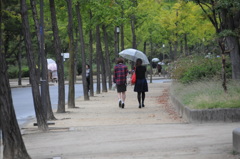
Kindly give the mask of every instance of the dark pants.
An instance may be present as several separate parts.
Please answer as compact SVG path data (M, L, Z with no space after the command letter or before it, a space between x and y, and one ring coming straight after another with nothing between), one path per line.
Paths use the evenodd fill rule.
M86 78L87 82L87 87L89 91L90 89L90 77L88 77Z

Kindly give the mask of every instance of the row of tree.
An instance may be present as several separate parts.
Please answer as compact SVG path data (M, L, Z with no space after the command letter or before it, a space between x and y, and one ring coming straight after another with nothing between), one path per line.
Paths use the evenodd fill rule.
M52 111L48 85L46 81L47 73L47 66L46 57L52 57L56 59L58 70L58 77L59 81L58 88L58 104L57 113L65 113L65 96L63 59L61 55L62 52L69 52L70 54L68 69L69 92L68 97L68 108L75 108L75 86L76 67L79 62L82 67L82 80L84 88L84 99L89 101L89 96L87 88L85 74L86 74L85 65L89 62L91 69L95 63L97 67L97 88L96 93L107 92L107 80L110 88L112 84L111 73L112 63L117 56L119 51L129 47L142 50L147 54L149 58L158 57L162 59L168 58L173 60L179 56L184 56L195 52L199 53L204 52L213 52L218 53L214 43L218 39L222 52L224 65L224 55L229 52L232 60L233 72L233 79L240 79L239 36L239 21L240 9L238 0L194 0L190 1L178 0L167 0L163 1L153 0L107 0L103 1L83 0L68 0L55 2L54 0L41 0L37 2L33 0L28 1L24 0L20 0L20 4L17 0L8 1L4 0L0 0L1 5L0 20L1 27L0 38L0 71L1 76L0 81L0 127L3 130L4 158L30 158L23 143L14 111L13 106L7 70L12 65L18 64L19 68L19 77L21 77L21 66L27 62L21 57L26 57L29 68L35 111L39 129L43 131L48 131L47 120L51 120L55 119ZM94 96L93 83L93 72L91 72L91 78L90 96ZM41 92L38 86L41 81ZM120 26L120 32L116 29Z

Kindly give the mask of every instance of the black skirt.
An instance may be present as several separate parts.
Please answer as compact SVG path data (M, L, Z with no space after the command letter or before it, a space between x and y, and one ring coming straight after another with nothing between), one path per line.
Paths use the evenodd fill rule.
M127 88L126 84L121 84L123 85L116 85L117 89L117 92L121 93L119 92L125 92L126 90L126 86Z
M145 79L137 79L134 87L134 92L148 92L148 87L147 80Z

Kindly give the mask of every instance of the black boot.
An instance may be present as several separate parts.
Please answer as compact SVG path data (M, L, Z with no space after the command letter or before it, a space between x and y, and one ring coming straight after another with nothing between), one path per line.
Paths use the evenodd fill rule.
M139 108L141 108L141 104L139 104Z

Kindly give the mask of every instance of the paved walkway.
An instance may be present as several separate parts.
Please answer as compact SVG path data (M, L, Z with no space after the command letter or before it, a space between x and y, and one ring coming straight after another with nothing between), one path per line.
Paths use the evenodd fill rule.
M240 123L224 123L202 124L189 124L184 122L175 112L168 98L170 83L153 83L149 85L149 91L146 95L145 108L139 109L136 96L132 86L128 86L126 104L124 109L120 109L118 106L116 91L110 91L106 93L97 94L88 101L84 101L82 97L76 100L76 105L78 108L65 110L68 112L61 114L55 114L57 120L54 125L50 126L50 131L46 133L39 132L31 123L23 129L23 138L29 154L34 159L48 159L52 158L57 159L134 159L132 158L141 159L238 159L239 155L233 155L232 150L232 130L238 127Z

